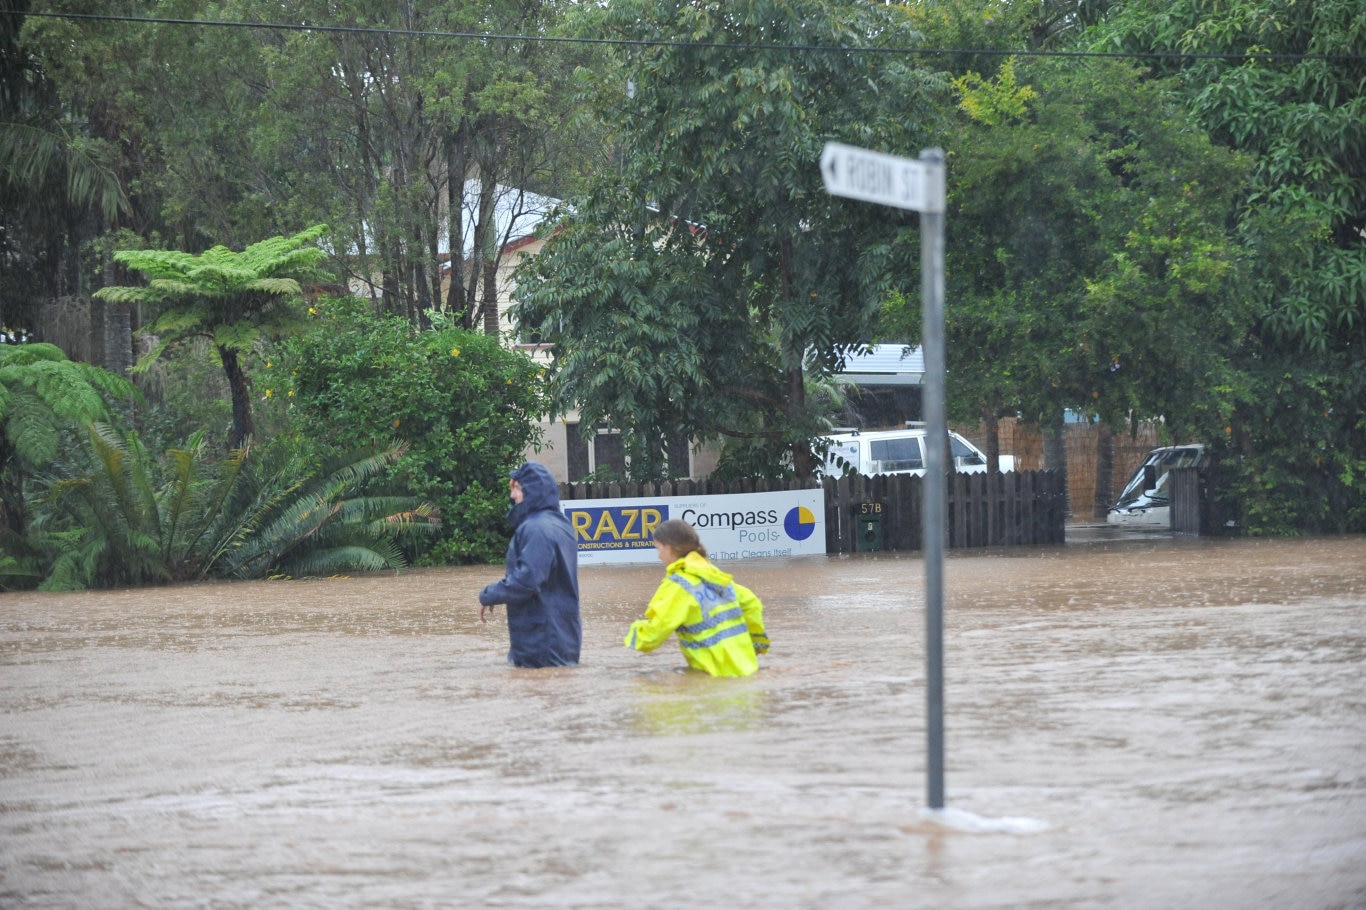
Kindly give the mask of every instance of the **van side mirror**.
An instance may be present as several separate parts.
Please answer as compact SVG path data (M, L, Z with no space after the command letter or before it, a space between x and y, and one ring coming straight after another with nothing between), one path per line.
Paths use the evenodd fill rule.
M1144 466L1143 471L1143 490L1152 490L1156 488L1157 484L1157 470L1156 465L1149 464Z

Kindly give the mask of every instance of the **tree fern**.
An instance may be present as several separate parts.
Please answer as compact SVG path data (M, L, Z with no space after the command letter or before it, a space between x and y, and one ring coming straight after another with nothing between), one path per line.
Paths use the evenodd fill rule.
M56 346L44 342L18 345L0 344L0 423L14 454L31 462L31 467L40 467L54 456L44 445L34 451L30 445L39 421L55 428L68 421L83 424L106 416L109 400L129 400L137 395L135 388L126 380L93 365L72 361ZM16 417L25 422L17 427L10 424Z
M254 434L250 381L238 359L251 353L259 340L279 337L301 321L291 304L302 295L301 279L315 277L326 254L313 243L327 230L326 225L317 225L289 237L275 237L253 244L239 253L219 245L197 255L171 250L122 250L114 255L115 260L147 277L146 285L104 287L95 296L118 304L149 303L162 307L150 330L160 338L153 350L139 360L136 369L147 370L169 346L198 335L209 338L215 344L232 394L234 422L228 448L242 448Z
M19 554L32 551L23 542L29 526L28 488L37 473L47 469L60 453L64 434L108 415L111 402L136 399L137 392L129 381L93 365L72 361L55 345L43 343L21 344L0 344L0 557L7 553L15 566L32 566ZM0 571L0 580L9 573Z

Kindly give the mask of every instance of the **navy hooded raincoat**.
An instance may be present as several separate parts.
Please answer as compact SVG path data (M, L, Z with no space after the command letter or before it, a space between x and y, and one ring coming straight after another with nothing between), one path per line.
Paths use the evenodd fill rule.
M574 665L580 660L581 628L577 574L577 544L574 530L561 510L558 488L548 468L534 462L523 465L509 475L522 486L523 502L514 505L507 517L515 532L507 550L504 579L485 587L478 598L483 605L506 604L510 641L509 662L517 666L533 668Z

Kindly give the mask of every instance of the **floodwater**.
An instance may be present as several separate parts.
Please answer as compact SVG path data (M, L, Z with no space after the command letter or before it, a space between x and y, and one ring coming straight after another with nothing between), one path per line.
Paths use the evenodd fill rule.
M755 678L722 681L686 673L672 643L651 656L625 650L620 639L661 576L659 566L582 568L585 646L580 668L528 671L505 666L506 628L478 623L476 593L497 570L481 567L310 581L222 584L70 595L0 595L0 907L635 908L1366 908L1366 538L1211 541L1137 536L1018 551L950 552L945 562L946 812L925 816L923 564L916 554L870 554L731 565L764 599L774 649Z

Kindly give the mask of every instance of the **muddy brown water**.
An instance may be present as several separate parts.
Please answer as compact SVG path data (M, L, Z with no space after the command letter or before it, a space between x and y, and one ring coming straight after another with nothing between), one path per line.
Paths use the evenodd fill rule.
M1135 908L1357 908L1366 903L1366 539L1205 541L1099 535L1049 549L949 554L945 568L946 814L924 818L923 564L915 554L871 554L730 565L764 598L774 649L755 678L719 681L686 673L672 643L649 657L623 649L620 639L661 576L658 566L583 568L584 658L580 668L528 671L505 666L506 628L478 623L475 594L495 573L486 567L310 581L199 585L85 594L0 596L0 907Z

